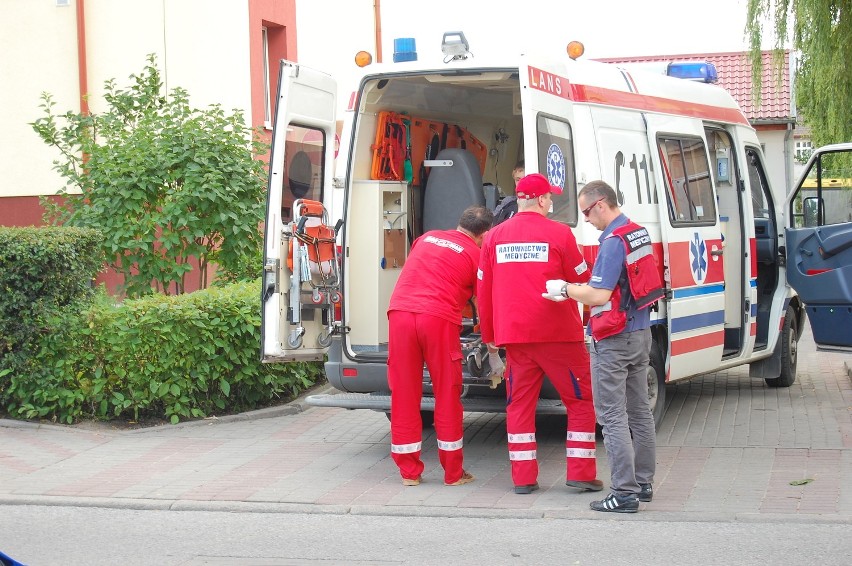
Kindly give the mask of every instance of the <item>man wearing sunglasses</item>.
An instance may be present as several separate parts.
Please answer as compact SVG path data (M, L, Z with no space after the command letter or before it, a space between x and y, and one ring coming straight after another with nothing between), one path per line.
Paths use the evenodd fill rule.
M507 355L506 383L508 448L515 494L528 494L539 489L535 419L537 403L544 376L550 379L567 410L568 423L566 441L566 484L576 489L598 491L604 486L596 477L595 422L589 363L578 306L573 300L561 304L556 308L540 295L547 280L556 278L578 283L589 281L589 269L568 226L546 218L552 206L552 194L561 194L562 188L551 185L547 178L539 174L529 174L517 183L518 212L512 219L493 228L484 241L480 261L478 293L481 335L492 353L503 346Z
M647 375L651 342L649 306L662 296L662 287L648 230L630 221L620 210L615 191L603 181L591 181L578 193L578 203L585 220L601 231L599 252L588 285L570 285L564 280L547 281L544 297L557 302L570 298L591 307L589 328L593 338L591 351L594 403L598 420L603 428L605 445L611 469L611 493L603 500L590 502L593 510L605 512L636 513L640 502L651 502L653 495L652 485L655 469L655 426L648 399Z

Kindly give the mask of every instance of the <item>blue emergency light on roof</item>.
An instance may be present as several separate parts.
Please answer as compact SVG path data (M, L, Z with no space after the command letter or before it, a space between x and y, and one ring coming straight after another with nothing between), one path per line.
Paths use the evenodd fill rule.
M714 64L707 62L673 62L668 65L666 72L668 76L709 83L715 83L718 79L717 71Z
M415 38L396 38L394 41L394 45L393 62L401 62L416 61L417 59L416 45Z

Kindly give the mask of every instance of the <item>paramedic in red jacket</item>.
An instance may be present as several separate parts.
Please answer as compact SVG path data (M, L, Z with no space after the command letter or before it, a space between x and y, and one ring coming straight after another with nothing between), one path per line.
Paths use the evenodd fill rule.
M469 207L463 213L456 230L429 231L414 241L390 300L388 311L389 329L388 380L391 391L391 455L400 470L403 485L414 486L421 484L424 465L421 459L422 422L420 413L424 360L430 375L435 399L434 426L437 440L439 460L444 470L444 484L461 485L474 481L474 477L463 469L463 407L460 399L462 387L462 357L460 335L463 309L475 291L477 269L482 241L493 221L492 212L484 207Z
M590 368L578 306L574 300L559 303L556 312L553 304L544 298L541 291L547 280L558 279L579 283L589 281L590 273L569 227L546 217L552 206L552 194L560 194L562 189L551 185L542 174L530 174L521 179L516 188L519 211L510 222L504 222L490 231L483 244L477 293L482 337L492 351L503 346L507 355L506 383L508 448L515 494L527 494L538 489L538 473L535 419L537 403L545 374L551 380L567 410L566 458L567 462L566 484L577 489L599 491L603 483L596 479L595 419L590 378Z

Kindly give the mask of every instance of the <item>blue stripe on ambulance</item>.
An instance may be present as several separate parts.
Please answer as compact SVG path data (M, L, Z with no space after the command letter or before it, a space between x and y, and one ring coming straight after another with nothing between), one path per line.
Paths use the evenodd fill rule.
M715 325L724 324L724 310L720 310L675 318L671 322L671 333L682 332Z

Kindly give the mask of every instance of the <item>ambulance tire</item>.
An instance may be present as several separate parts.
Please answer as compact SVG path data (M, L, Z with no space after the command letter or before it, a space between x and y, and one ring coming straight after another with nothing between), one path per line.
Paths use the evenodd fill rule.
M655 338L651 345L648 375L649 399L656 429L658 430L662 421L665 412L666 394L665 367L662 352Z
M782 328L780 340L781 354L781 372L779 378L765 378L767 386L776 388L783 387L789 387L795 382L797 373L798 329L798 322L796 317L796 313L793 307L788 306L785 317L784 324Z
M434 425L434 411L425 411L421 410L420 413L421 414L422 426L424 428L428 428ZM385 415L390 423L391 417L391 412L386 410Z

